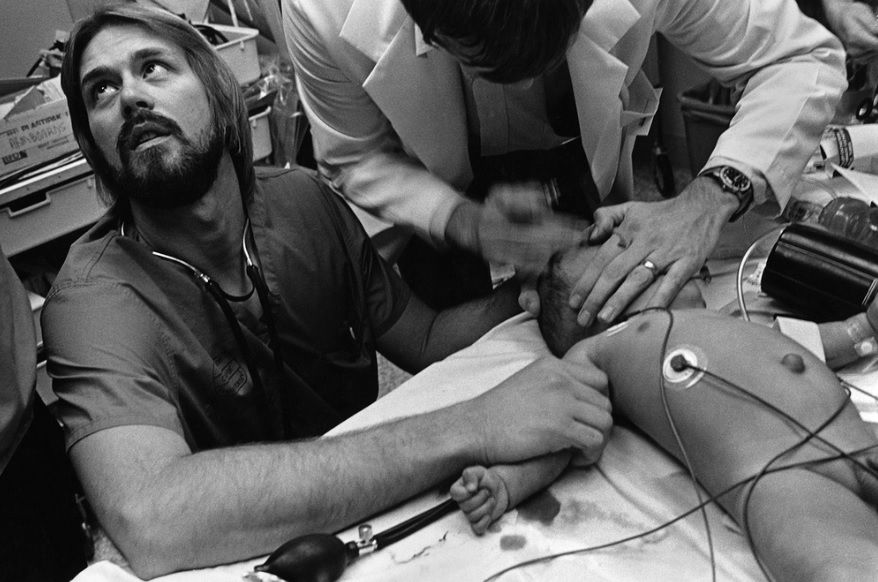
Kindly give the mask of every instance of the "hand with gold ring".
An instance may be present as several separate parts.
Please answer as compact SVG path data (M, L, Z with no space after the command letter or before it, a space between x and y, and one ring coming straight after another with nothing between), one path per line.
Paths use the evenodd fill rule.
M569 300L569 306L579 312L577 319L580 325L589 326L596 320L609 325L636 299L655 283L646 307L667 307L687 282L699 272L718 241L721 230L738 206L737 200L723 191L715 181L708 177L698 177L676 198L654 202L631 202L600 208L594 214L595 223L588 242L600 247L573 287Z
M646 259L639 265L646 269L650 272L652 278L656 277L658 273L658 268L654 262L648 259Z

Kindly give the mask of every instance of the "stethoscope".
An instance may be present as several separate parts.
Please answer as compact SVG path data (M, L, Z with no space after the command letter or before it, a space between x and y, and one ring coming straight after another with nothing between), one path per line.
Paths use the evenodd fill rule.
M204 272L183 259L151 249L151 254L156 257L183 267L199 280L221 309L244 359L255 389L265 398L268 410L272 411L272 423L275 431L287 438L292 437L289 426L283 422L281 398L276 391L267 389L263 383L250 348L237 317L231 307L231 303L241 303L250 299L255 292L259 300L262 311L261 320L268 330L270 346L276 368L283 378L286 367L279 349L279 341L268 297L269 291L258 267L252 258L247 246L247 239L252 229L249 218L245 222L241 244L245 262L245 272L252 285L249 291L241 295L235 295L225 292L220 285ZM120 225L120 236L126 237L124 220Z
M456 504L450 499L406 521L374 535L368 523L358 527L359 541L345 543L332 534L310 534L290 540L273 552L264 563L255 567L253 572L246 575L244 579L254 582L284 581L307 582L329 582L338 579L349 564L358 557L374 552L403 538L433 522L456 508ZM245 263L245 272L252 285L251 289L242 295L229 294L205 272L183 259L151 249L151 254L158 258L185 268L200 282L221 308L244 358L255 388L263 394L274 414L275 427L288 439L291 431L282 419L282 408L279 395L274 391L267 390L262 382L252 354L231 304L247 301L256 293L263 311L262 321L268 329L270 345L278 371L283 375L287 369L279 349L279 342L268 298L268 289L264 279L247 246L247 240L252 228L248 217L243 232L241 245ZM123 221L119 227L121 237L127 237Z

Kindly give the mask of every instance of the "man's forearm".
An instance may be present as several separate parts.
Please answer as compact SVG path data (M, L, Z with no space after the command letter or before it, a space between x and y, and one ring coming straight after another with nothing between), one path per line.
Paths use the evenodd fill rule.
M171 571L228 562L267 553L288 539L312 532L333 532L417 494L472 463L481 461L475 450L477 422L473 422L465 405L457 405L428 415L402 420L353 434L294 443L255 445L213 450L179 457L154 470L141 467L117 467L118 471L133 470L148 474L136 491L126 490L124 507L112 515L98 513L113 540L118 544L138 575L151 577Z
M521 311L517 299L520 287L516 280L511 279L500 286L489 296L471 301L438 313L428 335L424 358L430 361L437 361L453 353L470 345L495 326Z
M490 295L440 312L433 311L413 295L404 313L394 325L377 340L377 349L397 365L410 372L416 372L470 345L493 327L520 311L517 301L518 284L515 280L505 283Z
M182 435L166 428L140 425L112 427L92 433L71 447L71 458L100 521L140 577L151 577L174 570L230 562L268 552L286 540L309 532L334 531L406 499L471 465L508 464L573 447L597 453L604 446L611 423L605 374L598 369L546 357L535 360L493 388L472 399L436 411L388 423L352 434L306 442L245 446L192 454Z

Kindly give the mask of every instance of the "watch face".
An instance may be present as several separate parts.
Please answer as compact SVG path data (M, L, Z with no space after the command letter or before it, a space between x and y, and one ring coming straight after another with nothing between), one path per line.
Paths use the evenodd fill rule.
M730 188L738 192L742 192L751 188L751 181L747 176L734 168L727 166L721 169L720 176L723 182Z

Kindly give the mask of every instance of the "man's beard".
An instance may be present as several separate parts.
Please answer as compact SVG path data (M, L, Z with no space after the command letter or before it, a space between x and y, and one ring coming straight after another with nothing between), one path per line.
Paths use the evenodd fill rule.
M120 131L116 146L122 166L114 168L104 159L106 171L102 173L101 178L107 188L117 196L124 197L141 205L158 209L172 209L192 204L204 196L215 181L224 147L223 137L214 125L200 134L193 140L185 136L182 130L175 121L147 110L138 112L124 123ZM172 160L168 159L165 144L158 144L137 152L132 136L133 129L142 123L149 123L162 129L170 138L178 141L180 146L178 155Z

